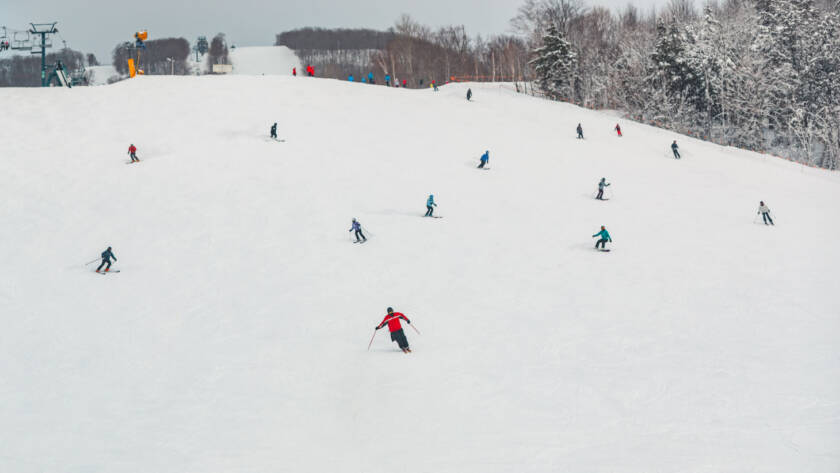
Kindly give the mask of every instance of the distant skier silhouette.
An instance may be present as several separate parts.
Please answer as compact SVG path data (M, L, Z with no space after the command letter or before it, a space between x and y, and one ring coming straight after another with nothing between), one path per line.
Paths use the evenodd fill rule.
M114 255L110 246L104 251L103 251L101 255L102 261L98 268L97 267L96 272L100 272L100 271L104 265L107 268L103 272L109 272L111 265L111 259L113 258L114 261L117 261L117 259Z
M605 178L603 178L599 181L598 186L598 193L596 199L599 200L604 200L603 197L605 187L610 186L610 184L605 182Z
M760 201L760 205L758 211L758 212L762 217L763 221L765 225L775 225L771 217L770 212L771 212L768 206L762 201Z

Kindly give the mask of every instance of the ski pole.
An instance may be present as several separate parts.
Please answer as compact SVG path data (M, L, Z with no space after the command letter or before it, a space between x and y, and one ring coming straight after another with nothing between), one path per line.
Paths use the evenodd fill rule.
M90 264L94 263L100 260L100 258L98 258L96 259L91 261L87 263L85 263L85 267L86 266Z
M414 325L410 323L408 325L412 327L415 331L416 332L418 333L416 334L420 334L419 330L414 327Z
M373 334L369 343L369 345L367 349L369 351L370 348L374 339L375 335L376 334L378 330L375 329Z

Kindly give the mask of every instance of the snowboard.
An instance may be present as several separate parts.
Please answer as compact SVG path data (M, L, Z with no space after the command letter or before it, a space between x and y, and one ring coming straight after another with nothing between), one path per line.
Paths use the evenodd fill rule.
M365 243L368 241L366 240L362 240L360 241L353 241L354 244L360 244Z
M596 251L603 252L609 252L612 250L608 249L604 249L596 248Z

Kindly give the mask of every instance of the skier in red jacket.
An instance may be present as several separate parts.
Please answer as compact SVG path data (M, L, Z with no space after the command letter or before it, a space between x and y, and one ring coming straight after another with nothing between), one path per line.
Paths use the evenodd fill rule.
M130 156L132 164L134 162L139 162L139 160L136 156L136 153L137 149L132 143L128 149L128 153Z
M407 339L401 326L400 319L404 320L410 324L410 320L403 314L398 312L394 312L392 308L388 306L387 310L387 314L381 323L375 327L376 331L382 328L387 324L390 332L391 340L397 342L401 350L405 353L411 353Z
M616 124L615 128L614 128L617 133L618 138L619 137L622 137L622 134L621 129L619 124Z
M315 74L314 67L310 65L307 65L306 69L307 73L310 77L314 77Z

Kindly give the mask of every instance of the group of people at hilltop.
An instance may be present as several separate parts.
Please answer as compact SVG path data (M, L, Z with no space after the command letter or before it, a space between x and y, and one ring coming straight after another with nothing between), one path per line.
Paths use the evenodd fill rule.
M312 77L316 76L315 75L315 70L313 66L309 65L307 65L305 69L307 76ZM293 66L292 73L293 76L297 76L297 68Z

